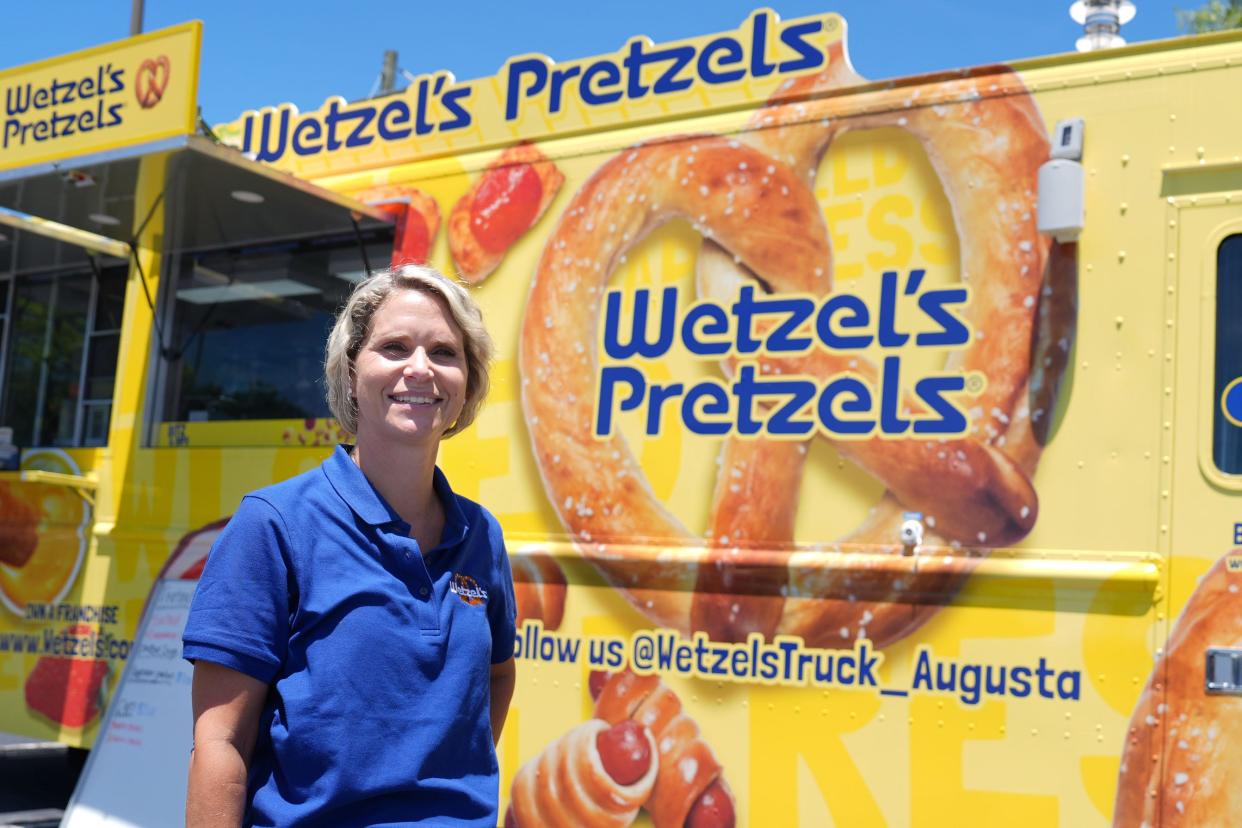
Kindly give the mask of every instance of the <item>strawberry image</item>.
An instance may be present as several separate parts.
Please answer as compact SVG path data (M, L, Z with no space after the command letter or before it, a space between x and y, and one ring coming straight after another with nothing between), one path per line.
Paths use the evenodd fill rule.
M25 682L25 697L28 708L53 723L72 728L82 728L92 723L99 716L106 692L105 685L110 666L106 660L76 658L46 655L39 658Z

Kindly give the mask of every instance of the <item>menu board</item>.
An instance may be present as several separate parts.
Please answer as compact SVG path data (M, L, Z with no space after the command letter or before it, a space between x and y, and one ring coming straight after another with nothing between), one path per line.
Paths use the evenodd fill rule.
M191 665L181 658L181 637L197 582L192 580L161 580L155 586L119 686L108 709L96 741L61 823L62 828L107 828L167 826L183 824L186 784L192 745Z

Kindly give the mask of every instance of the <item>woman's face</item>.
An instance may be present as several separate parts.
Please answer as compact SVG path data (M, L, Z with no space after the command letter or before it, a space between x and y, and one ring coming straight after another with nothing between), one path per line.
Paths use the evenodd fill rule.
M419 291L405 289L390 295L372 317L369 334L354 362L352 389L357 402L359 444L436 443L458 418L464 403L468 373L463 336L442 298Z

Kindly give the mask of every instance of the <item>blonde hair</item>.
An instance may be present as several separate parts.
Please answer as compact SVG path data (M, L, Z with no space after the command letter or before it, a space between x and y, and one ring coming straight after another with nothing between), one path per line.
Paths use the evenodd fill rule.
M467 367L467 383L463 407L457 419L445 433L447 437L462 431L475 419L489 388L489 370L494 351L494 344L484 325L480 308L464 286L431 267L423 265L405 265L376 272L357 284L337 316L327 341L324 368L328 406L341 427L351 435L357 435L357 405L352 393L352 379L354 362L367 338L374 315L388 298L402 290L420 291L443 299L455 324L462 331Z

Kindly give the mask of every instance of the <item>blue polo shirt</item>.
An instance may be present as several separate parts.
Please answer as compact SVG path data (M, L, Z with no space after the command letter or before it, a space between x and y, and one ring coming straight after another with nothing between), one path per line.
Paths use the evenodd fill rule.
M409 528L371 485L341 446L319 468L246 496L210 552L183 635L184 657L222 664L271 685L250 767L247 823L259 826L497 825L499 775L489 719L489 666L508 660L514 653L515 607L509 563L498 523L483 507L453 493L437 468L433 487L445 508L446 522L440 545L425 553L409 535Z

